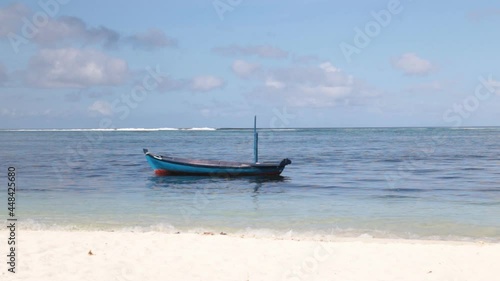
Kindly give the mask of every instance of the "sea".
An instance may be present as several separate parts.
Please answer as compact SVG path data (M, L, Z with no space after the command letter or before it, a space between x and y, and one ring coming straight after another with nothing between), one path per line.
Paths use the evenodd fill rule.
M0 219L6 226L8 217L8 169L15 170L16 198L15 213L19 230L106 231L185 233L222 232L245 236L322 239L332 237L396 238L409 239L473 241L500 241L500 127L443 128L317 128L259 129L259 161L276 161L289 157L292 162L279 177L267 178L252 177L232 178L189 176L156 176L146 161L142 149L147 148L153 153L189 158L252 162L253 158L253 130L249 129L185 128L129 128L109 130L90 129L18 130L0 130L0 172L2 176L0 191Z

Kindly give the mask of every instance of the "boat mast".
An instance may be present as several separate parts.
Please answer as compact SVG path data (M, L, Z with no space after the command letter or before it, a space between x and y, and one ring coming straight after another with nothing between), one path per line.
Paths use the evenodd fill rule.
M258 134L256 128L256 116L254 116L254 162L257 163L258 161Z

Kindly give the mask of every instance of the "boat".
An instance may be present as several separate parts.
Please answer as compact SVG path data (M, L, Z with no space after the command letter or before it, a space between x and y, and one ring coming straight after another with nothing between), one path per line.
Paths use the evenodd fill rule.
M151 153L148 149L142 149L148 162L153 169L155 174L159 176L180 175L213 176L231 177L244 176L277 176L281 174L286 166L291 164L291 160L287 158L274 162L258 162L258 134L256 128L256 117L254 117L254 162L236 162L226 161L208 160L190 159L159 155Z

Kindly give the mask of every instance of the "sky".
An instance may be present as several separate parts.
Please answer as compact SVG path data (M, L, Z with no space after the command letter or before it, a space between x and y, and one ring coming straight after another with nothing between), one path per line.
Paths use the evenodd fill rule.
M0 129L43 128L131 128L252 127L254 114L258 116L259 127L279 128L295 127L500 126L500 35L500 4L496 1L356 0L352 1L294 0L285 1L243 0L140 1L117 1L41 0L37 1L3 1L0 5Z

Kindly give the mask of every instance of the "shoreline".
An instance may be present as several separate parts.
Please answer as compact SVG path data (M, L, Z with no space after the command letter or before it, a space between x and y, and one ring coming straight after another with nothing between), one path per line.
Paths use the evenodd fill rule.
M266 238L286 240L329 241L336 241L339 239L370 239L393 240L424 241L465 242L477 242L500 243L500 233L491 230L486 236L475 235L477 236L450 234L424 234L409 232L395 232L383 230L363 229L342 229L338 228L329 230L305 230L283 229L259 228L233 228L225 226L215 227L194 227L188 228L182 227L178 227L168 224L161 223L150 225L141 225L131 226L127 225L119 226L118 225L112 226L103 224L102 226L83 224L68 224L64 225L41 223L31 220L19 220L19 229L23 232L37 231L60 232L99 232L122 233L147 233L154 232L162 234L200 234L207 232L220 233L221 231L233 236L240 236L258 238ZM4 220L2 224L7 225L8 221Z
M5 280L39 280L43 279L58 280L173 280L351 280L492 280L500 275L500 270L495 265L500 258L500 243L432 240L389 239L383 238L340 238L324 241L262 237L251 237L228 233L224 235L217 233L210 234L141 232L18 230L17 235L17 273L13 274L7 271L6 264L0 268L0 279ZM7 257L8 243L2 243L0 255ZM9 232L1 230L0 235L6 240Z

